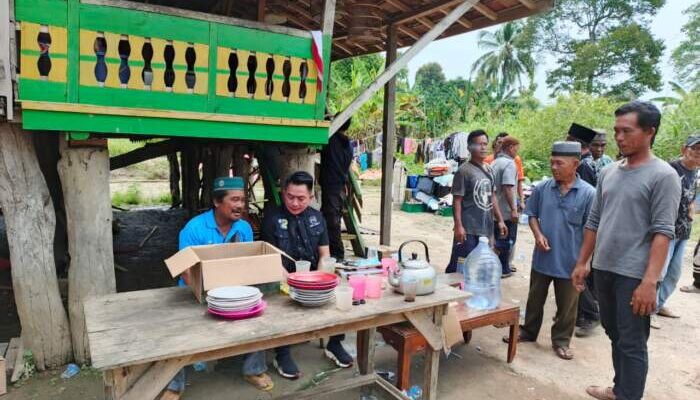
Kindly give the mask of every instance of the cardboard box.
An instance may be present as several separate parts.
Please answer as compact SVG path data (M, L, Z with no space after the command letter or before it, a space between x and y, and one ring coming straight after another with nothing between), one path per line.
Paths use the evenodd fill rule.
M229 243L213 245L194 246L183 249L165 261L171 275L175 277L189 270L189 285L198 301L205 302L205 293L209 290L224 286L264 284L283 280L286 272L282 263L280 250L266 242L258 241L243 243Z

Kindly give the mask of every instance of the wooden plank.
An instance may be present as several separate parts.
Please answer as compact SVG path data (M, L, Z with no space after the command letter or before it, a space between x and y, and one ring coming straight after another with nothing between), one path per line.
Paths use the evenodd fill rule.
M427 400L437 400L438 396L438 379L440 355L440 349L426 349L425 365L424 369L423 398ZM432 315L435 326L440 330L442 329L442 318L447 309L447 305L435 307Z
M410 398L404 394L404 393L391 383L380 377L378 377L376 383L386 391L393 396L398 399L410 400Z
M178 358L160 361L157 362L145 372L121 398L121 400L135 400L154 399L181 369L185 366L190 363L190 357L182 357Z
M5 353L5 367L7 376L11 377L14 370L16 360L20 353L22 347L22 341L20 337L16 337L11 339L8 347Z
M392 17L387 22L387 24L401 24L433 13L437 11L463 2L463 0L442 0L444 1L432 2L423 6L406 11Z
M488 18L493 21L495 21L498 19L498 15L492 10L483 4L477 3L472 7L475 9L480 13L487 17Z
M380 245L391 245L391 237L392 194L394 159L395 135L396 79L395 76L386 83L384 90L383 124L382 151L382 163L381 190L380 215ZM388 35L386 57L386 66L388 67L395 62L397 55L396 30L396 25L393 24L388 27Z
M168 15L194 19L199 20L249 28L254 29L263 30L310 39L311 35L308 31L300 30L282 26L269 24L248 20L187 10L186 9L162 6L119 0L81 0L81 3L104 6L121 8Z
M12 374L10 380L13 383L18 381L21 377L24 371L24 353L25 349L24 346L23 341L20 337L19 340L16 355L14 359L14 364Z
M325 383L314 388L303 391L298 391L285 394L279 397L275 397L276 400L314 399L319 397L360 387L374 384L378 378L374 373L370 375L362 375L345 380L341 382L331 382Z
M31 101L22 101L22 107L26 110L35 110L59 112L104 115L111 115L135 117L160 118L192 120L223 122L233 122L249 124L276 125L292 126L315 127L327 127L330 125L329 121L268 117L219 114L165 110L119 107L110 107L95 105L45 102Z
M442 331L433 320L433 310L419 310L405 313L406 317L421 334L425 338L427 342L434 351L438 351L446 347L444 341L444 337Z
M535 1L531 0L519 0L519 2L529 9L532 10L533 10L537 8Z
M357 349L358 353L357 360L359 372L363 375L374 374L375 339L376 328L369 328L371 329L362 330L357 332Z
M0 357L0 396L4 395L7 391L6 374L5 359L2 357Z
M381 300L370 300L364 305L348 311L337 310L333 304L317 308L311 317L307 309L293 302L284 295L267 296L268 308L262 316L253 319L231 322L214 318L207 313L204 306L195 302L189 288L168 288L137 292L120 293L87 300L84 307L93 366L102 369L138 364L176 357L195 355L216 359L238 351L249 351L321 337L406 320L402 313L432 307L465 298L465 294L459 290L439 284L436 293L426 296L419 296L414 303L404 302L403 296L393 293L390 288L385 291Z
M478 2L478 0L464 0L410 48L406 51L377 77L366 89L351 102L349 106L338 115L332 122L329 132L329 137L333 135L343 124L383 86L401 70L406 66L408 62L412 59L430 43L444 32L451 25Z

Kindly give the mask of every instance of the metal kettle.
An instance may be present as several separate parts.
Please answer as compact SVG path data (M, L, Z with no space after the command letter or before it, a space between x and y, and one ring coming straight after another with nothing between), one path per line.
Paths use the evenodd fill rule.
M393 286L395 291L400 293L404 293L404 283L412 280L417 280L417 286L416 295L426 295L434 292L437 283L435 270L430 264L428 247L425 242L418 240L411 240L401 244L398 251L399 259L398 267L394 270L390 271L388 278L389 284ZM403 261L402 250L404 246L412 242L421 243L425 250L425 260L419 259L417 253L412 253L411 259Z

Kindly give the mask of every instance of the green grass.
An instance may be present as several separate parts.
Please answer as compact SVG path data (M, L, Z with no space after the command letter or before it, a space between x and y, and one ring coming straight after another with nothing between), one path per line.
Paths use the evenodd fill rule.
M108 147L110 156L117 156L123 154L141 147L144 145L144 142L133 142L128 139L110 139L108 142Z
M415 154L409 154L405 155L405 154L396 153L395 155L397 159L402 161L405 165L408 175L424 175L424 163L415 163Z
M163 193L154 197L145 197L142 193L138 185L139 184L131 184L126 191L118 191L112 194L112 205L119 207L139 206L154 205L171 205L171 197L170 193Z

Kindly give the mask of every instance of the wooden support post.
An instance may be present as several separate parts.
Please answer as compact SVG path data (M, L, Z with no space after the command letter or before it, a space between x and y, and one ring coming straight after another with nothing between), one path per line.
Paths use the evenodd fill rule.
M112 215L109 182L110 171L109 155L106 147L70 147L66 140L62 138L60 144L61 158L58 163L58 172L61 179L65 204L70 262L68 278L69 283L68 310L70 318L73 348L76 361L81 364L90 362L89 345L84 318L83 303L86 297L94 295L105 295L116 291L113 254Z
M180 186L180 180L181 176L180 169L180 164L178 160L178 152L173 152L175 153L168 154L167 157L169 164L169 177L171 200L171 207L174 208L179 206L182 202Z
M402 69L406 66L408 62L427 46L431 42L444 32L451 25L460 18L480 0L464 0L411 47L389 66L359 95L354 99L352 103L333 120L329 132L329 137L333 134L365 103L383 86Z
M357 332L357 355L358 353L357 361L360 374L366 375L374 373L375 336L376 332L376 328L369 328L371 329L362 330Z
M438 378L440 355L442 348L435 349L431 348L426 348L425 353L426 354L424 372L424 382L423 395L426 400L437 400L438 396ZM448 305L441 305L443 306L438 306L433 309L433 322L438 329L442 329L442 321L447 309Z
M391 242L392 189L393 180L394 156L395 124L396 77L395 76L386 83L384 90L382 153L381 196L380 215L380 245L390 246ZM388 28L387 33L386 64L387 68L395 61L397 54L397 26L392 24Z
M38 370L65 364L72 356L69 322L59 294L53 251L53 243L55 224L55 213L35 153L30 132L24 131L18 124L4 123L0 125L0 203L7 227L13 278L13 287L19 317L22 327L25 346L33 352Z

